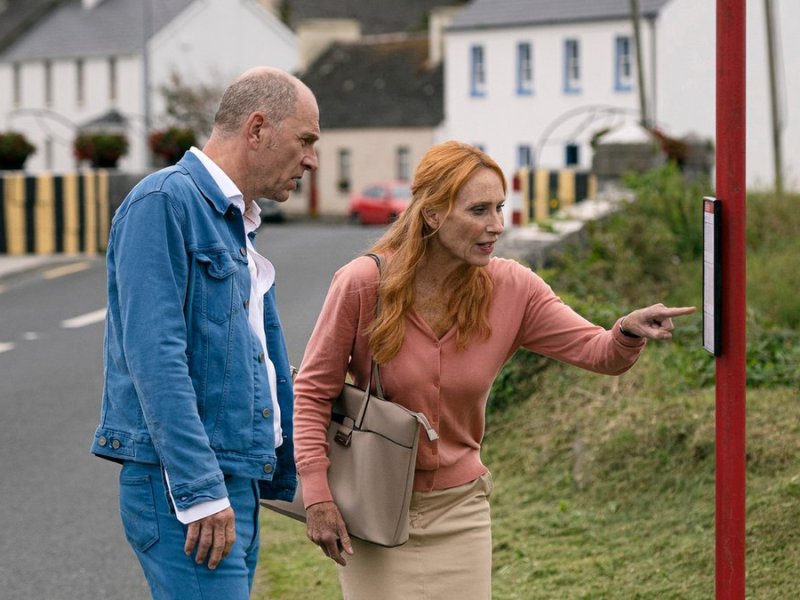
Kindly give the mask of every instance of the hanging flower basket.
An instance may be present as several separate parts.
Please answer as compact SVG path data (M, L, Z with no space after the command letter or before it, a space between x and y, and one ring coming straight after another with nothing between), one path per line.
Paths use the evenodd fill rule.
M183 157L184 153L197 144L196 135L192 129L186 128L171 127L165 130L157 130L151 133L149 137L149 145L152 152L156 155L164 159L167 164L171 165L176 163Z
M89 161L93 168L116 168L119 159L128 152L128 140L123 134L103 133L81 133L74 139L73 150L76 159Z
M0 170L22 170L28 157L35 152L36 148L27 139L22 133L11 131L0 132Z

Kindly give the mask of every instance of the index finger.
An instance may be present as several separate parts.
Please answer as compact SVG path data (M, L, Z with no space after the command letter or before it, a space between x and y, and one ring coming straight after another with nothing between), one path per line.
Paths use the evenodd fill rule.
M661 314L667 317L672 317L688 315L696 312L696 307L692 306L687 307L675 307L671 308L667 307L661 310Z

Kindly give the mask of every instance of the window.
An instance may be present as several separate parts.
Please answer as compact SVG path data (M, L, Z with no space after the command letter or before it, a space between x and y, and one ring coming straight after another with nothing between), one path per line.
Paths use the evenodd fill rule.
M631 38L627 36L618 36L615 40L615 91L628 91L632 90L632 78L633 74L632 61L632 49Z
M84 61L81 59L77 59L75 64L76 70L76 101L79 106L83 105L85 98L85 84Z
M532 166L532 150L530 145L525 144L517 146L517 167L519 168Z
M109 91L109 100L113 102L117 100L117 63L115 57L110 57L108 60L108 69Z
M517 45L517 95L531 95L533 92L533 74L532 51L531 44L527 42L522 42Z
M578 40L572 39L565 40L564 84L564 92L569 94L580 93L580 79L581 75L580 66L580 50Z
M351 188L351 157L350 150L342 148L338 150L337 162L338 164L338 173L337 186L340 192L349 192Z
M13 96L13 104L18 107L21 103L22 91L22 76L20 63L13 63L12 69L13 73L13 84L12 82L13 90L12 92Z
M471 95L477 97L485 95L486 89L484 55L484 50L482 46L471 46L471 61L470 65L471 71L470 77L471 87Z
M397 148L397 179L404 181L410 180L410 152L409 147L401 146Z
M52 65L51 61L47 60L43 62L44 84L44 101L46 106L52 106Z
M565 148L565 162L566 166L574 166L579 164L579 146L574 143L568 143Z

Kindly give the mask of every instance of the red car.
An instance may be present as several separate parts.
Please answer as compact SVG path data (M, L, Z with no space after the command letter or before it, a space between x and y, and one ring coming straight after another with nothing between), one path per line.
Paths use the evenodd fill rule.
M368 186L359 193L355 193L351 197L349 207L349 214L352 221L364 224L388 224L395 220L407 207L411 198L410 183L402 181L383 181Z

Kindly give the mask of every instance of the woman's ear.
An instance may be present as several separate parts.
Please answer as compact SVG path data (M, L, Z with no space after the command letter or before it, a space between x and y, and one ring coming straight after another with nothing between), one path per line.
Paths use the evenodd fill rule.
M439 218L437 212L431 208L425 208L422 212L425 223L432 229L438 228L439 224Z

